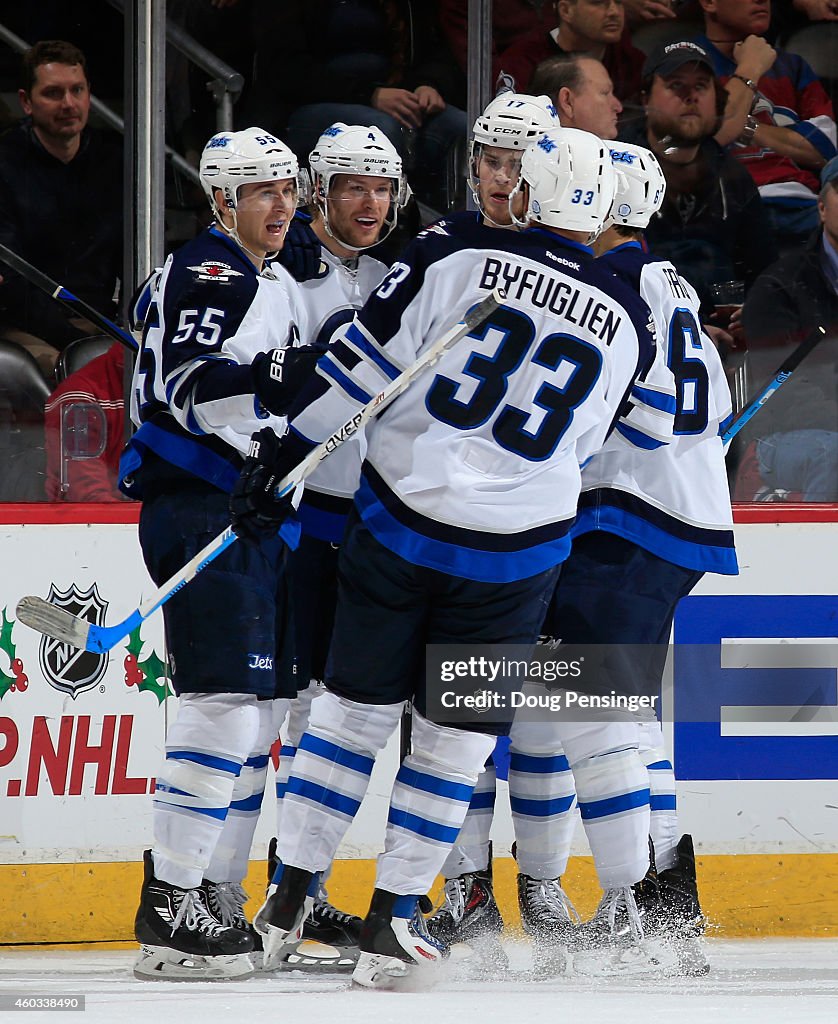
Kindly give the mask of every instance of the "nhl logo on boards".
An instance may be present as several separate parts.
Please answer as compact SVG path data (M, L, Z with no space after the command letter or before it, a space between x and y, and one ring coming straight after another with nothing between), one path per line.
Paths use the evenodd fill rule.
M96 686L104 676L108 663L108 652L98 653L78 649L66 643L43 635L39 649L39 663L44 676L49 684L58 690L70 694L74 699L78 694ZM80 591L74 582L66 591L60 591L52 583L46 601L98 626L103 625L108 602L102 599L95 583L85 591Z
M199 281L215 281L221 283L229 283L232 277L243 276L243 273L233 270L228 264L216 261L208 260L197 266L192 266L188 267L196 276Z

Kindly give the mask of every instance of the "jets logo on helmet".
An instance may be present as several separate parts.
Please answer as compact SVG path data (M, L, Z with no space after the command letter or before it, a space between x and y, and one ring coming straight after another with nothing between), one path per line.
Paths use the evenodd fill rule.
M215 216L219 218L220 212L214 190L221 189L226 207L235 210L240 186L252 182L273 181L293 178L303 199L307 198L307 179L301 174L296 156L286 145L264 130L255 127L236 132L215 134L205 146L200 161L200 175L201 183Z
M653 215L662 207L666 189L666 181L656 156L647 148L625 143L613 144L610 154L617 173L616 194L612 211L606 223L606 228L614 223L637 228L646 228Z
M242 248L246 249L239 236L237 226L238 193L241 186L248 183L269 182L294 179L298 203L308 201L308 180L305 172L301 172L295 155L285 144L263 129L254 127L236 132L218 133L209 140L202 153L199 172L202 185L216 220ZM225 225L216 195L218 190L223 194L223 208L232 215L232 227Z
M343 246L357 251L359 248L334 235L330 221L327 201L333 176L341 174L390 178L393 184L391 204L378 241L388 236L396 225L399 213L409 202L411 191L403 174L402 160L398 152L383 132L375 126L349 125L339 121L328 128L321 136L309 157L314 186L313 201L322 214L327 232Z
M522 151L526 149L538 140L546 130L559 126L559 120L554 106L549 97L507 92L493 99L475 121L470 146L468 183L477 207L486 218L490 220L481 200L479 189L480 184L479 167L481 157L485 146Z
M607 145L591 133L569 128L553 128L547 132L537 145L526 150L523 156L519 183L515 191L523 191L526 197L526 207L522 218L514 218L517 225L524 228L531 221L566 230L589 232L589 243L598 235L614 201L617 175Z

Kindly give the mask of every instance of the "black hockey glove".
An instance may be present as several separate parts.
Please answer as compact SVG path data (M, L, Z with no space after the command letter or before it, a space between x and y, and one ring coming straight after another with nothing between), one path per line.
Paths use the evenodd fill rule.
M252 434L250 449L239 478L231 495L230 504L231 523L234 531L241 539L256 544L275 537L283 523L295 514L292 502L293 489L286 495L277 500L275 493L278 484L296 463L282 456L282 443L271 427Z
M285 415L301 389L313 374L316 361L322 353L322 349L311 346L289 347L259 353L252 362L253 383L255 395L263 407L269 412L276 415Z
M291 221L283 245L276 259L298 282L321 278L328 274L328 267L322 259L321 242L310 226L311 222L307 215L298 213Z

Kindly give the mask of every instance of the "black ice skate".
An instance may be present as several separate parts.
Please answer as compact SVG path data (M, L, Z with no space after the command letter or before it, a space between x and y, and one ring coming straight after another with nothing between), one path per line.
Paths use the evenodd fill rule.
M678 957L679 973L689 976L703 976L711 970L702 941L706 923L700 904L697 886L694 851L692 837L686 833L677 844L677 863L671 868L660 872L656 872L653 855L649 871L644 879L633 887L637 904L641 914L646 933L660 937L669 942Z
M644 975L671 976L678 973L677 957L672 948L658 937L646 934L632 887L609 889L604 894L597 910L590 920L575 930L570 947L574 973L587 976Z
M303 923L313 904L313 897L309 894L311 890L316 891L317 877L315 873L299 868L285 865L279 883L269 885L266 900L255 916L253 924L256 931L262 938L263 952L263 970L272 970L282 965L287 954L296 948L302 937Z
M479 962L496 970L507 970L508 959L498 939L505 926L494 895L490 860L489 867L481 871L466 873L446 880L443 891L444 903L426 922L429 934L446 946L463 943L471 947L477 956Z
M359 941L360 955L352 976L353 983L366 988L395 988L417 965L428 966L438 963L448 956L448 948L429 933L425 920L420 911L417 896L400 896L382 889L375 888L369 911L363 923ZM405 912L410 912L410 917L398 916Z
M321 887L321 894L314 897L312 909L304 923L301 941L295 946L289 946L283 955L282 962L290 965L295 969L317 972L345 972L353 969L359 957L358 941L362 924L362 918L341 911L328 902ZM268 858L268 884L270 885L279 862L276 852L276 839L272 838L269 843Z
M226 927L231 927L249 934L252 938L254 943L251 959L256 970L262 970L263 949L261 937L244 914L244 905L249 899L249 895L240 883L229 882L217 883L204 880L201 887L204 892L208 909L218 922Z
M253 965L248 955L254 948L253 938L247 932L221 924L209 911L203 888L181 889L155 878L151 851L144 851L145 872L140 902L135 921L135 936L142 946L133 974L140 979L167 980L234 980L246 978L253 974Z
M562 887L560 878L538 879L519 872L517 880L518 900L523 930L533 938L533 963L534 975L537 980L545 980L564 973L567 965L567 949L581 920L578 913Z

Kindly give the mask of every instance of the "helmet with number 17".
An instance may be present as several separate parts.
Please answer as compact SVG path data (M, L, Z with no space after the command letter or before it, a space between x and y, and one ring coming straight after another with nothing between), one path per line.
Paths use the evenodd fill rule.
M516 183L520 164L520 154L538 140L545 130L559 126L559 120L553 103L547 95L535 96L518 93L504 93L491 101L474 123L470 147L468 183L478 208L486 219L499 226L511 225L505 197ZM510 154L498 154L496 150L512 150ZM488 179L495 177L501 179L491 184ZM484 180L481 188L481 170Z
M599 234L614 202L617 175L612 162L609 145L593 134L576 129L558 128L546 132L535 145L526 150L523 157L519 187L527 199L522 218L514 217L517 225L523 227L532 222L562 229L589 233L589 243Z
M609 143L612 161L617 174L617 191L607 226L613 223L641 229L647 227L652 217L662 206L666 190L666 180L656 156L649 150L640 146L624 143Z

